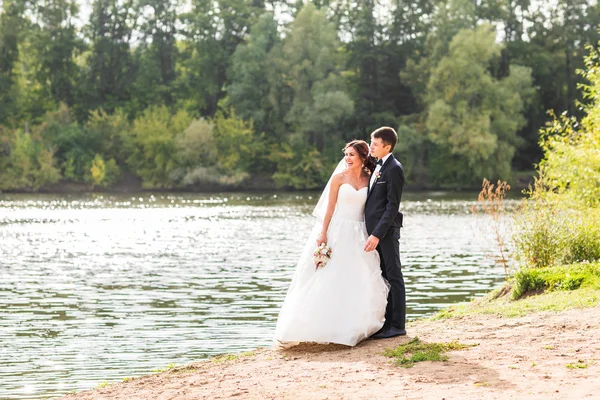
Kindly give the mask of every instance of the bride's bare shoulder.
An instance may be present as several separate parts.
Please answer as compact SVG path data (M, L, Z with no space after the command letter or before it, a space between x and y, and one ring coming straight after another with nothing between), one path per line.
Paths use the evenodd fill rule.
M335 174L332 178L332 185L341 185L345 180L345 176L344 172L342 172Z

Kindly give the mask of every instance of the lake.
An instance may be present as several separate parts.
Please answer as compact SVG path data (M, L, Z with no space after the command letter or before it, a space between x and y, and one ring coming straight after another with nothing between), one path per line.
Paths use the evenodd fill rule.
M185 364L219 354L244 351L271 344L275 323L298 257L314 221L311 215L317 193L260 193L194 194L170 193L59 195L30 195L0 194L0 399L30 399L56 397L69 392L148 373L172 363ZM484 253L490 244L483 240L475 217L469 212L477 194L431 193L405 193L401 207L405 215L401 244L401 255L406 282L409 319L429 315L449 305L484 294L504 281L502 268L491 265Z

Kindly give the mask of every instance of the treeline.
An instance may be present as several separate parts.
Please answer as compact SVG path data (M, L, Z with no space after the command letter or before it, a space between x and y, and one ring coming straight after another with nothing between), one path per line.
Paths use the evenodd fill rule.
M548 118L545 110L578 115L577 101L586 102L577 91L586 43L597 43L600 8L595 0L557 0L551 4L521 0L398 0L385 5L371 0L302 2L247 0L94 0L88 10L75 0L3 0L0 13L0 190L38 190L62 182L77 182L93 187L109 187L134 178L147 188L235 187L259 180L267 185L302 189L320 187L341 155L341 145L352 138L368 138L369 132L380 125L396 126L400 137L398 152L413 186L448 187L477 185L483 178L510 179L512 170L529 170L541 157L538 131Z

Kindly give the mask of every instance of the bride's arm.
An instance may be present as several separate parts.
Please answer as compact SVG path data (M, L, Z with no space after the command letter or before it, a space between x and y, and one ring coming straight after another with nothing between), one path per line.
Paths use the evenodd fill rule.
M328 228L336 206L339 188L343 182L343 177L341 173L336 175L332 179L330 189L327 209L323 220L323 224L322 229L320 234L317 238L317 245L327 242L327 234Z

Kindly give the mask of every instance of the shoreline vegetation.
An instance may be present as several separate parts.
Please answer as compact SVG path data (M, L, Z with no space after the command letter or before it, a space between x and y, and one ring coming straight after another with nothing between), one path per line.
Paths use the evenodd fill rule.
M583 108L585 114L580 120L564 115L552 121L542 133L541 145L545 153L536 178L518 212L511 238L513 253L506 252L506 242L501 233L502 200L507 186L500 181L495 188L485 181L480 199L484 212L492 219L491 229L501 257L494 258L506 268L506 284L486 296L465 304L453 306L430 318L414 321L408 325L409 336L383 340L366 340L354 348L342 346L307 344L288 350L259 349L240 355L224 355L214 359L113 385L64 397L80 400L143 398L211 399L235 396L246 399L283 398L388 398L407 397L421 399L445 397L466 399L497 398L505 399L582 398L596 396L600 387L600 209L600 94L600 54L590 46L582 74L589 83L583 86L583 95L592 102Z
M140 180L131 175L122 181L107 187L98 187L79 182L63 181L34 190L29 188L0 189L0 194L75 194L98 193L142 193L146 192L201 193L274 191L307 192L320 189L318 188L306 189L282 188L266 175L262 175L249 179L243 183L235 186L207 184L181 188L145 188ZM477 185L428 185L408 184L404 187L406 192L444 191L451 192L475 192L481 188ZM534 181L534 171L515 171L512 187L520 191L526 190Z

